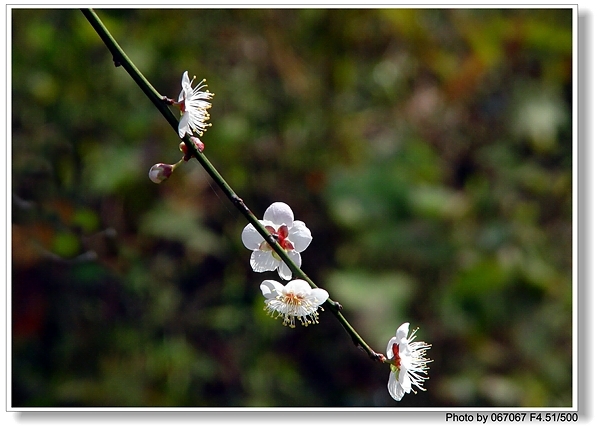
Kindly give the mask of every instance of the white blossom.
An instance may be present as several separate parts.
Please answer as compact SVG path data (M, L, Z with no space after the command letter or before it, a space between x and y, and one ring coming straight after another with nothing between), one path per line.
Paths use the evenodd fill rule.
M321 304L325 302L329 296L328 292L319 288L312 288L306 281L299 279L290 281L285 287L279 282L272 280L266 280L262 282L260 288L266 299L265 304L265 309L271 316L276 318L283 317L283 325L294 328L296 318L305 326L318 323L318 310Z
M300 253L306 249L312 240L311 232L302 221L294 220L294 215L290 207L282 202L276 202L267 208L263 218L260 222L276 239L280 246L284 249L296 266L301 267L301 257ZM251 223L243 229L241 237L245 247L253 251L250 260L250 264L254 272L278 271L280 277L285 280L291 280L292 272Z
M400 402L405 393L413 392L416 393L412 388L413 385L423 391L427 391L423 386L424 380L428 379L425 372L430 368L426 365L432 360L425 358L425 352L432 346L422 341L413 342L416 337L416 329L409 336L409 323L404 323L396 330L396 335L389 340L387 348L387 357L390 362L391 371L388 382L388 390L392 398Z
M179 106L181 113L178 129L179 136L183 138L186 133L192 136L194 131L201 136L210 124L205 123L210 117L208 110L211 106L210 100L214 94L201 90L207 86L202 84L206 81L202 80L195 88L192 88L192 83L195 78L190 81L187 70L183 74L181 83L182 87L178 100L175 104Z

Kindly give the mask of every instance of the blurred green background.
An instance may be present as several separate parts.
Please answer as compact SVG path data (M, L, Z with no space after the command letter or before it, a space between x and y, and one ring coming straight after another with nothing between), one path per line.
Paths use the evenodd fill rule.
M572 406L572 11L568 9L421 9L96 10L99 16L147 79L163 94L176 99L183 70L206 80L214 96L210 127L203 137L206 155L259 218L272 202L285 201L313 232L313 242L303 254L303 270L344 306L345 316L374 349L382 353L401 322L420 328L417 339L432 343L429 390L394 402L386 390L389 367L368 360L327 311L318 326L287 328L265 314L259 284L277 273L253 273L239 235L246 222L194 160L181 166L170 179L158 186L148 179L148 169L157 162L174 163L180 158L177 135L123 69L113 66L111 55L79 10L12 9L12 406L342 407L347 406L452 407L470 406L561 407Z

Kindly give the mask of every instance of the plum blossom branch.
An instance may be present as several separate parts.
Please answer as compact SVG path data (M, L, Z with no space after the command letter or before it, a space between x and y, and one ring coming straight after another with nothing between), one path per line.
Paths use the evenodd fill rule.
M233 190L208 159L198 148L197 144L193 142L191 135L187 133L180 137L187 147L186 156L193 157L197 160L235 206L254 227L286 265L297 279L301 279L308 283L312 289L318 289L315 283L296 265L267 228L263 226L243 201ZM170 124L179 137L179 121L174 115L169 108L173 101L159 93L149 82L137 68L109 32L93 9L82 9L82 12L112 54L115 66L122 66ZM341 305L330 298L327 298L325 307L332 312L349 335L356 346L365 350L371 359L381 362L385 362L385 356L372 350L341 313Z

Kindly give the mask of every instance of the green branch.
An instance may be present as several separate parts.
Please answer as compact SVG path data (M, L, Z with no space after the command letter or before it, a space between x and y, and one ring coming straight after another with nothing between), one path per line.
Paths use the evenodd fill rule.
M166 97L160 95L136 67L109 32L93 9L82 9L82 12L112 54L115 66L122 66L162 114L171 125L174 130L178 135L178 120L169 108ZM285 251L228 184L204 154L198 151L187 134L182 138L188 149L188 153L192 154L209 174L229 199L262 236L290 269L295 276L308 282L312 288L317 288L316 284L293 262ZM333 313L352 339L355 345L365 350L372 360L383 361L383 355L374 352L355 330L341 313L341 305L329 298L326 302L327 309Z

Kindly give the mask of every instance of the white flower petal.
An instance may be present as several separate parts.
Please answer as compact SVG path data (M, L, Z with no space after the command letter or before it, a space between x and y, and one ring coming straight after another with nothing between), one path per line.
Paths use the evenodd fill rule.
M277 270L280 277L284 280L288 280L292 279L293 275L290 269L283 261L279 261L279 265L277 266Z
M278 272L281 278L285 280L290 280L293 275L291 269L282 261L280 261ZM287 252L289 257L299 268L301 265L301 255L297 252L293 250Z
M260 286L261 291L266 299L273 299L277 297L282 294L284 287L282 284L274 280L264 280Z
M266 251L256 250L252 252L250 260L250 264L254 272L259 272L272 271L276 270L279 265L280 261L274 258L271 251Z
M309 295L312 289L310 285L304 280L300 279L296 279L291 281L285 286L284 291L285 292L293 293L297 295Z
M294 219L294 215L292 210L286 203L280 202L275 202L268 207L263 216L264 220L270 221L278 226L284 224L290 228L293 226Z
M402 360L406 362L410 361L412 357L413 349L408 343L405 339L399 343L399 353Z
M287 251L287 253L289 257L293 262L296 266L300 267L302 263L302 261L301 254L298 252L294 250L289 250L291 251Z
M302 252L308 247L312 240L312 236L310 230L306 226L304 222L296 220L293 224L292 228L290 228L288 238L294 245L294 249L298 252Z
M411 379L405 366L401 366L399 377L399 381L401 385L401 386L405 393L408 393L412 391L412 384Z
M182 76L182 82L181 80L182 89L179 95L178 102L183 102L186 98L186 93L190 91L191 89L191 84L188 76L188 72L186 71L185 71Z
M185 111L182 115L179 122L178 127L178 131L180 138L183 138L186 133L191 133L189 129L189 119L190 117L189 112Z
M408 335L409 331L409 324L410 323L406 322L401 325L398 328L396 332L396 336L399 342L402 338L406 339Z
M311 297L313 297L316 304L321 305L329 298L329 295L327 291L323 289L317 288L319 289L311 289Z
M183 72L181 84L183 88L190 87L191 83L189 77L188 72L187 70Z
M242 241L244 245L247 249L253 250L257 250L260 246L264 239L252 224L248 224L243 230L241 235Z
M405 393L400 383L396 378L396 374L394 372L390 372L390 375L388 381L388 390L392 398L396 400L396 401L400 401L403 397Z
M393 344L398 343L397 338L395 336L391 338L388 343L386 352L387 356L388 359L392 359L394 356L392 348Z

